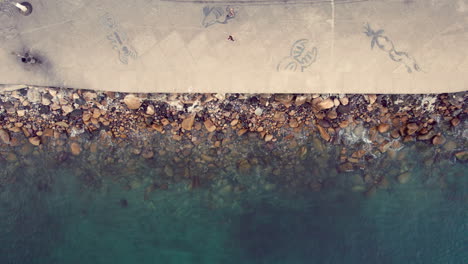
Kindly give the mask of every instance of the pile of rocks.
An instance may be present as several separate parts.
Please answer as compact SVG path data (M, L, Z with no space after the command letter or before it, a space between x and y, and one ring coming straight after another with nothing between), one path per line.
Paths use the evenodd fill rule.
M131 94L54 88L50 87L21 87L0 92L0 160L18 162L18 156L24 157L31 154L56 153L53 157L57 161L64 161L72 157L83 158L94 168L98 165L107 166L114 163L136 164L142 160L158 159L163 162L159 173L175 180L191 179L191 187L200 187L200 179L191 175L200 175L211 180L210 169L225 167L247 175L252 167L267 164L278 184L310 186L313 190L320 190L324 184L324 179L309 177L293 177L307 171L303 161L316 157L316 175L362 172L359 177L363 179L362 189L371 194L373 186L386 186L389 180L379 175L366 173L375 169L379 157L390 157L394 160L404 160L401 150L415 142L423 142L461 161L467 161L466 142L467 94L415 95L380 95L246 94ZM341 152L335 155L328 152L327 144L341 146ZM398 182L405 183L407 179L403 168L395 177ZM329 159L336 159L336 171L330 172ZM126 179L125 184L130 188L135 185L134 179ZM268 155L276 160L275 164L264 158ZM109 152L116 154L109 157Z

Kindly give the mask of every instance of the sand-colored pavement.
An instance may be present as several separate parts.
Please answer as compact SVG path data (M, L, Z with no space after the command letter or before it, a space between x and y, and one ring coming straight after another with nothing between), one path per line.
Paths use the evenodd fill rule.
M28 17L20 13L12 0L0 0L0 84L14 85L19 84L133 92L173 92L332 93L433 93L466 91L468 82L468 0L246 0L214 0L210 1L182 0L29 0L34 9ZM41 63L23 63L20 56L27 52ZM235 41L228 40L230 34Z

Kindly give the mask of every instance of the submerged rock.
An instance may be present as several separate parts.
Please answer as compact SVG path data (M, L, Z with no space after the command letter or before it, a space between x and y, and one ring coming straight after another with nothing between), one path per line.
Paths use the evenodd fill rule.
M9 133L5 130L4 129L0 129L0 139L4 142L2 143L9 144L10 144L10 137Z

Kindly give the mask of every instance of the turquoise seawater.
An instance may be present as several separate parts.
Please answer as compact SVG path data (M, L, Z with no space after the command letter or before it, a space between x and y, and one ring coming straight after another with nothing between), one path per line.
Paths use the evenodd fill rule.
M35 264L122 263L224 263L304 264L309 263L441 263L468 264L468 186L467 165L451 158L428 165L419 160L421 154L416 151L409 157L415 162L409 163L411 176L406 184L398 184L392 176L390 188L380 189L370 196L366 196L346 185L351 175L346 173L329 176L328 172L336 170L333 157L325 169L315 170L318 160L312 155L302 162L306 173L323 173L312 177L326 179L325 187L320 191L313 191L308 188L261 188L273 176L262 162L244 175L213 169L214 177L223 177L222 181L216 181L191 190L184 181L168 185L168 190L156 189L144 200L146 184L135 184L131 190L126 190L116 181L104 179L95 187L83 184L83 164L77 159L70 159L58 166L47 166L43 156L39 155L29 162L7 172L14 179L0 186L0 263ZM157 178L150 166L144 170L134 170L135 177L143 179L145 173ZM228 182L242 181L247 187L241 192L227 186ZM1 161L3 168L7 168L6 161ZM438 184L442 177L445 184ZM336 180L327 181L330 176Z

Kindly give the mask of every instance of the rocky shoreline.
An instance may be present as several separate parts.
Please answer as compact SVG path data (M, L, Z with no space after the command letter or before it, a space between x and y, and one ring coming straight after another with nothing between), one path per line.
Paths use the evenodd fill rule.
M468 159L467 137L468 93L423 95L262 94L132 94L44 87L20 87L0 90L0 162L6 167L0 177L0 186L16 181L11 172L20 166L34 163L30 157L43 156L53 166L66 166L70 160L83 162L83 171L77 176L89 187L101 187L104 178L110 177L128 190L145 186L145 200L155 189L166 189L182 181L189 189L216 185L221 189L240 192L252 184L245 176L258 169L273 176L260 184L265 188L298 187L316 191L326 188L329 180L315 175L329 175L331 180L342 174L351 175L350 189L370 195L380 188L386 189L392 182L405 183L409 180L408 163L415 162L408 157L417 149L430 149L424 162L428 167L442 160L464 162ZM139 178L138 174L149 168L155 170L145 178ZM390 176L374 172L392 166ZM234 180L221 177L222 173L240 175ZM332 180L334 186L340 181Z

